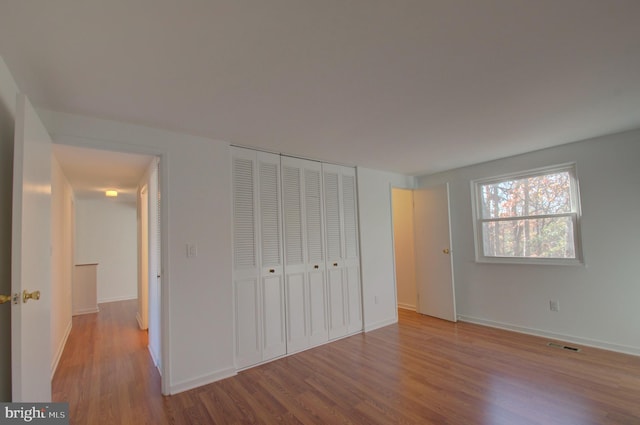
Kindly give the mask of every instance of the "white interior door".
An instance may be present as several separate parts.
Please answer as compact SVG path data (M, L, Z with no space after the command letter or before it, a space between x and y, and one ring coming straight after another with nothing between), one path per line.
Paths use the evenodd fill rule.
M148 329L149 293L149 223L148 196L148 185L144 185L140 191L139 198L139 221L138 225L139 237L139 262L138 303L138 320L140 329L144 330Z
M416 269L416 277L418 292L418 312L424 314L456 322L455 294L452 263L449 206L449 198L448 183L435 187L416 189L414 193L414 214Z
M161 283L162 275L161 252L161 224L160 210L161 206L159 178L159 159L155 158L155 163L151 171L148 188L148 192L149 196L147 206L149 214L148 219L148 231L149 243L148 256L149 260L148 265L148 323L149 350L152 356L154 362L158 369L162 371L161 340Z
M17 402L51 402L51 333L50 329L51 297L51 138L25 95L19 94L17 98L13 174L12 247L12 292L15 296L11 306L12 392L12 401ZM33 294L33 298L24 301L24 294Z

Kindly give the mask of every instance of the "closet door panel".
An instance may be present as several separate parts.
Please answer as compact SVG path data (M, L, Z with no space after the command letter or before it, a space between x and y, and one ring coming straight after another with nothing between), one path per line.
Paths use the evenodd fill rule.
M342 167L341 174L342 214L343 214L344 230L345 257L344 262L347 296L347 307L348 333L352 333L361 331L363 326L362 309L362 298L360 268L359 257L359 239L357 215L357 201L355 169L347 167Z
M325 251L325 243L322 180L322 167L320 163L308 162L304 171L305 214L307 267L307 277L309 288L309 345L317 345L328 341L327 298Z
M327 341L329 337L328 331L326 294L327 292L325 274L324 270L313 270L308 273L309 279L309 329L310 345L317 345Z
M308 334L307 315L307 285L304 273L287 273L287 292L286 296L287 308L287 348L288 352L295 352L303 349L307 347L309 342Z
M346 313L345 292L343 274L342 268L335 267L337 268L329 268L327 275L328 275L329 318L329 338L332 339L347 335L347 320Z
M257 363L261 361L261 346L259 288L257 279L244 279L235 282L235 323L236 329L235 352L236 366L242 368Z
M235 356L236 366L240 368L261 362L261 321L259 271L258 226L256 205L257 201L257 193L256 189L257 179L255 153L244 150L232 150L232 157L233 258L234 311L235 327Z
M283 214L284 218L285 250L285 267L287 290L286 304L287 320L287 349L289 353L301 350L307 347L309 339L308 333L307 288L304 246L305 242L303 200L303 171L300 161L282 157Z
M258 187L260 242L261 275L262 279L262 326L263 332L262 361L268 360L286 354L284 285L282 237L282 228L280 172L280 159L279 155L257 152L257 159L259 176Z
M362 300L361 284L359 266L347 266L345 269L347 297L348 323L348 333L352 333L361 331L363 327L362 307L361 298Z
M286 354L285 317L284 294L283 282L281 276L268 277L263 279L263 313L262 317L263 329L263 347L262 360L268 360Z

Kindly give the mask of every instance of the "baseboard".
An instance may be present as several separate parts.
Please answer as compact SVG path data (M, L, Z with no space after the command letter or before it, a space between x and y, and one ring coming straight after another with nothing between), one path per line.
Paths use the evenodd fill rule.
M364 332L369 332L383 327L397 323L398 321L397 317L393 318L392 318L374 323L369 325L365 325Z
M138 298L137 295L129 295L127 296L113 297L100 299L96 302L100 303L106 303L122 301L133 300Z
M640 356L640 348L615 344L597 340L550 332L537 329L518 326L469 316L459 315L458 320L490 327L502 329L530 335L547 338L570 343L627 354Z
M152 359L153 363L158 370L160 374L161 376L162 374L162 370L161 372L160 364L153 351L151 348L151 345L147 345L148 352L149 352Z
M58 348L55 356L52 363L51 370L51 380L54 376L61 358L69 336L72 328L72 321L70 319L61 342Z
M397 307L400 309L415 311L417 311L417 306L403 303L398 303Z
M86 314L98 313L99 311L99 307L96 306L95 308L92 308L77 310L72 313L72 316L74 316Z
M218 381L224 379L237 375L236 368L231 367L211 374L204 375L200 377L179 382L170 386L170 395L174 395L182 392Z

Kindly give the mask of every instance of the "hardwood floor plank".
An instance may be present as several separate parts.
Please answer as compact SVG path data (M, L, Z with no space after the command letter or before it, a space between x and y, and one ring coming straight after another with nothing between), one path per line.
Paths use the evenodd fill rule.
M640 424L640 357L584 347L575 352L549 347L546 339L465 323L451 323L400 309L398 324L350 337L240 372L237 376L169 397L160 396L160 378L146 349L146 335L137 331L135 320L135 304L124 302L105 304L99 314L74 317L74 327L53 384L54 400L70 402L71 423L76 424L284 424L423 424L536 425Z

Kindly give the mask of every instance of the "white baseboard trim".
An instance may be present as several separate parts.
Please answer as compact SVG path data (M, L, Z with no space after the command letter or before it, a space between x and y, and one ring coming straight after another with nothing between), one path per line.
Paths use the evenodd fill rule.
M585 346L612 351L631 355L640 356L640 348L621 345L585 338L545 331L537 329L518 326L505 323L488 320L469 316L458 315L458 320L490 327L502 329L535 336L553 339L559 341L568 342Z
M417 306L403 303L398 303L397 307L400 309L415 311L417 311Z
M53 379L65 347L72 328L72 321L70 319L61 342L58 348L51 367L51 379Z
M174 395L182 392L218 381L230 377L235 376L237 373L235 368L231 367L231 368L224 369L211 374L204 375L196 378L182 381L172 385L170 385L170 395Z
M138 298L137 295L130 295L126 296L112 297L99 299L97 302L100 304L101 303L107 303L120 301L124 301L136 299Z
M86 314L98 313L99 311L99 307L96 306L95 308L82 309L74 311L72 314L72 316L74 316Z
M160 364L153 351L151 348L151 345L147 345L148 352L149 352L153 362L156 368L159 372L161 376L162 374L162 370L161 372Z
M383 327L397 323L398 321L397 317L396 317L388 319L371 324L369 324L365 325L364 332L369 332Z

